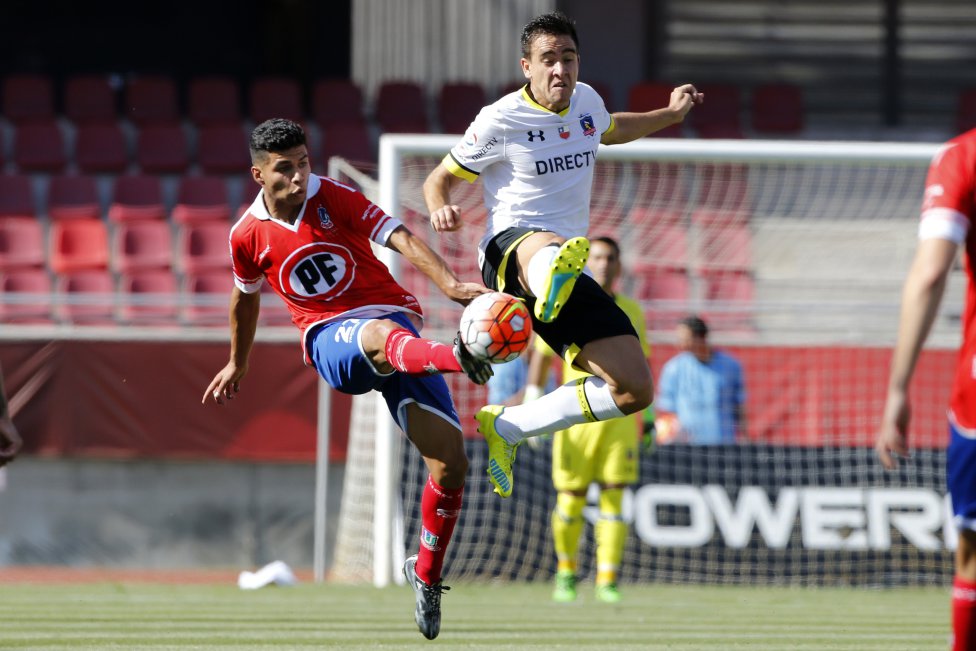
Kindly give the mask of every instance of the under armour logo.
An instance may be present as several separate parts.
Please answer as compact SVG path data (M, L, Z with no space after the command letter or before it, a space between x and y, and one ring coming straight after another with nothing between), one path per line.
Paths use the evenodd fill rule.
M543 130L534 131L530 130L527 133L529 138L529 142L533 142L537 138L542 141L546 140L545 139Z

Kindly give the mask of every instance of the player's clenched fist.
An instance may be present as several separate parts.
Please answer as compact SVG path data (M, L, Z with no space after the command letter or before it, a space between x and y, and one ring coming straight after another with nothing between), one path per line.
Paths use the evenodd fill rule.
M431 225L435 232L454 231L461 227L460 210L459 206L455 205L445 205L432 212L430 218Z
M679 114L683 118L690 110L694 105L703 103L704 99L704 93L699 92L693 84L685 84L675 88L671 93L670 102L670 108Z

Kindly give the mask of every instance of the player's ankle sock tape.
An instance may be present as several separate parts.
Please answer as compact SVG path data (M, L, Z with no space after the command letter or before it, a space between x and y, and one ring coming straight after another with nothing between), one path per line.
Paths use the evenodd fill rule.
M547 281L552 263L558 253L559 247L555 245L549 245L538 250L532 257L529 262L527 276L527 282L531 293L537 297L545 297Z
M601 378L592 376L585 379L582 387L591 412L595 420L601 421L624 416L625 415L614 402L609 385Z

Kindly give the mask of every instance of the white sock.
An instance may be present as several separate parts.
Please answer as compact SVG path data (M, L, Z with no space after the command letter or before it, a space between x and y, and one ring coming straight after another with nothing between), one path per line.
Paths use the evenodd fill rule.
M556 245L548 245L538 250L532 257L529 262L527 273L527 282L531 293L537 297L545 294L545 288L551 266L560 248Z
M573 425L624 416L623 412L616 406L606 381L591 375L581 384L590 414L584 414L584 407L580 400L578 381L571 381L557 388L553 391L530 403L505 408L495 421L496 432L509 443L514 444L528 437L550 433L567 428Z

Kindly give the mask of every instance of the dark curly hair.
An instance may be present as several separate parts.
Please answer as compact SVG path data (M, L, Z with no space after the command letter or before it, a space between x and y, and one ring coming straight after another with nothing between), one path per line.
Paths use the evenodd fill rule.
M579 49L579 42L574 21L560 11L556 11L538 16L525 25L521 34L521 42L522 54L527 60L530 56L532 40L537 36L542 34L549 35L567 35L571 37L578 53Z
M306 136L302 126L290 120L279 118L272 118L260 124L252 131L249 141L249 145L252 162L257 162L266 157L267 153L273 152L278 153L306 144Z

